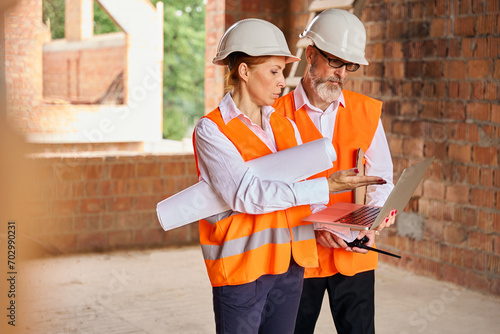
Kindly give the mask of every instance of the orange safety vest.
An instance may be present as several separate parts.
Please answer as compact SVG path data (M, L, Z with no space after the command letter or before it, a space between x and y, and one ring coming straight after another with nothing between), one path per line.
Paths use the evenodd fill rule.
M361 148L365 153L370 145L376 131L381 113L382 102L354 92L343 90L345 101L345 107L339 105L332 142L337 154L337 161L331 169L311 177L328 177L337 170L349 169L355 166L357 150ZM370 252L364 254L349 252L343 249L329 248L318 245L319 267L315 268L306 268L305 277L325 277L333 275L339 272L344 275L351 276L357 273L375 269L378 263L378 256L376 252ZM323 137L308 115L304 107L296 111L293 91L278 99L273 106L278 112L295 121L304 143L312 141ZM354 192L347 192L330 196L329 206L337 202L354 202Z
M237 285L251 282L263 275L270 274L282 274L288 270L291 254L298 265L305 267L318 267L318 257L314 232L312 225L301 220L303 216L310 215L310 205L304 205L284 210L256 215L241 213L230 216L213 224L205 220L200 220L199 225L200 242L207 270L212 286ZM250 160L273 153L239 118L235 118L225 124L223 120L219 108L204 116L216 123L221 132L234 144L245 161ZM286 149L297 145L293 128L290 121L276 113L272 113L270 120L278 150Z

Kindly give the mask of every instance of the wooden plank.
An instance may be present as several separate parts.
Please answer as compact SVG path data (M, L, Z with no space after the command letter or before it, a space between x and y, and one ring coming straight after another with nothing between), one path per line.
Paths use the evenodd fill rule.
M309 11L312 12L319 12L328 9L333 8L348 9L352 8L352 6L354 2L354 0L315 0L317 1L313 1L309 7Z

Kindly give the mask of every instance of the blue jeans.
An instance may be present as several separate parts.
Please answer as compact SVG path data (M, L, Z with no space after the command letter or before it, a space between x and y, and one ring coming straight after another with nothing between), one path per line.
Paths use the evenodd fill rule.
M273 275L263 275L253 282L239 285L217 287L213 287L213 299L216 327L216 334L293 334L302 289L304 268L299 266L292 260L288 270L285 274Z

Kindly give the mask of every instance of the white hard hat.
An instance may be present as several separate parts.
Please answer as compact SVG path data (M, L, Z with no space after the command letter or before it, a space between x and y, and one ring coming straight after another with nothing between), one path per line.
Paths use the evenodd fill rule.
M233 24L225 33L222 37L218 46L216 55L212 62L216 65L226 65L230 62L228 56L234 52L242 52L250 56L286 56L285 63L300 61L300 59L291 54L287 45L284 35L280 29L273 24L267 21L259 19L244 19Z
M368 62L365 57L366 37L366 31L361 21L353 14L345 10L337 9L328 9L317 15L300 35L299 38L307 37L311 39L318 48L346 61L359 64L368 65Z

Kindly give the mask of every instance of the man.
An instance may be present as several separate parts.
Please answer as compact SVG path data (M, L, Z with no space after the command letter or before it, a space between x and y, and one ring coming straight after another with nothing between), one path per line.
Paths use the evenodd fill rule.
M379 176L388 181L386 185L367 187L366 204L382 206L393 187L392 179L393 173L392 161L385 134L380 119L382 103L366 96L342 89L348 74L357 70L362 65L368 65L365 56L366 33L363 25L356 16L344 10L332 9L323 12L314 19L299 37L303 38L307 37L312 41L304 53L308 63L308 70L295 90L278 100L273 107L295 121L304 143L323 137L331 138L338 157L332 169L319 176L327 176L337 170L355 167L356 152L359 147L365 152L366 174ZM315 226L320 264L319 268L306 268L304 284L295 331L300 334L313 333L325 292L327 289L331 310L338 334L353 333L374 333L374 270L377 266L378 256L374 251L364 254L358 249L350 249L343 239L336 235ZM329 205L338 202L354 202L353 192L331 195ZM394 209L379 227L380 230L394 222L396 213ZM374 233L371 232L369 245L374 243Z

